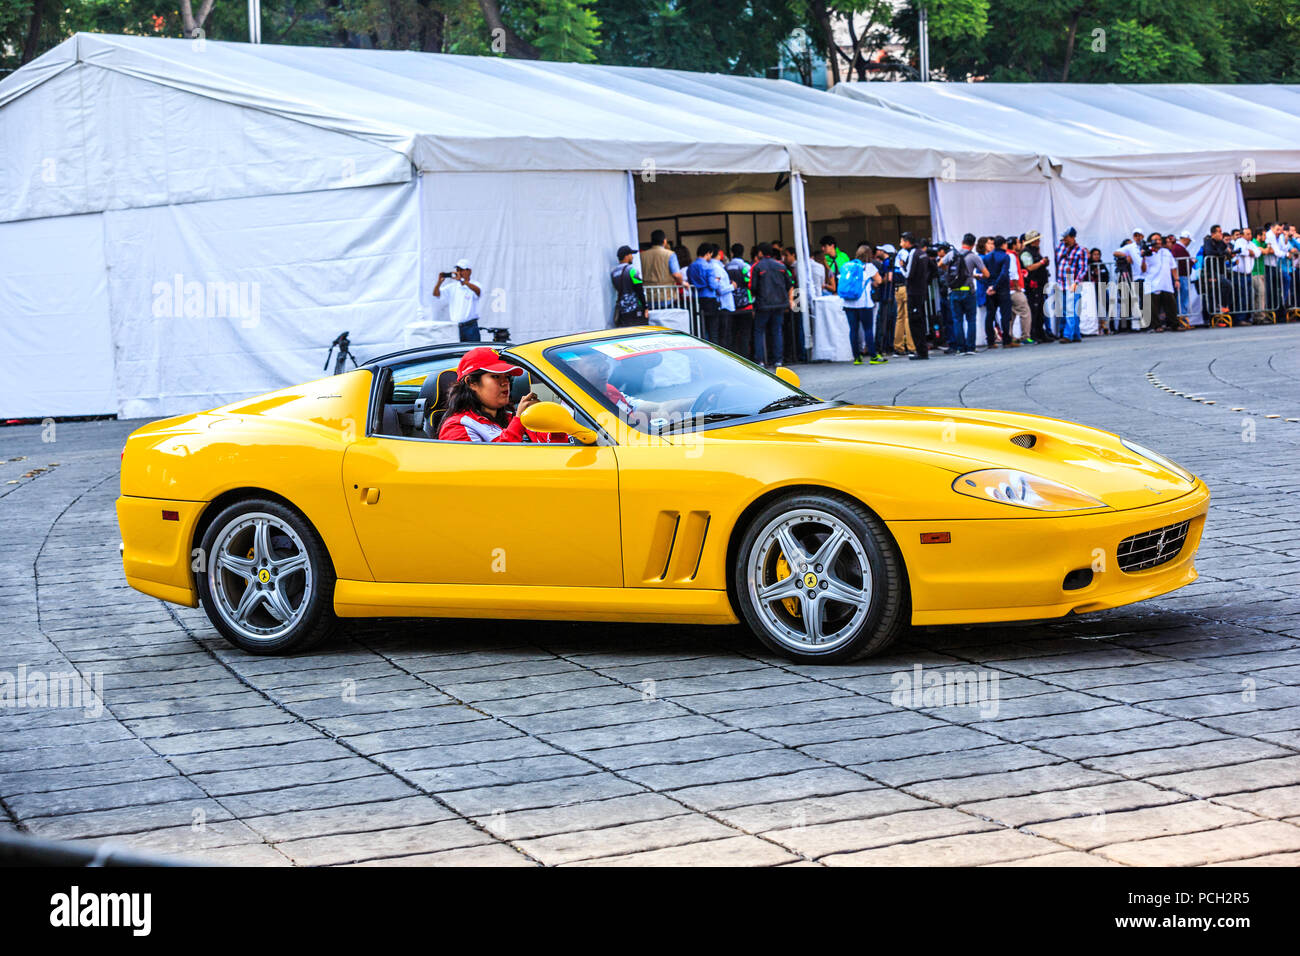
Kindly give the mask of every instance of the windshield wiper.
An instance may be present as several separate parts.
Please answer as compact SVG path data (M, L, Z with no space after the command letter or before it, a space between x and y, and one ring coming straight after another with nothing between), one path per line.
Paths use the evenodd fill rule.
M761 414L786 408L809 404L821 404L820 400L806 395L792 395L773 401L761 408L757 414Z
M690 425L701 425L730 419L751 417L746 413L709 412L690 416L668 424L658 431L663 434L681 430L682 427Z

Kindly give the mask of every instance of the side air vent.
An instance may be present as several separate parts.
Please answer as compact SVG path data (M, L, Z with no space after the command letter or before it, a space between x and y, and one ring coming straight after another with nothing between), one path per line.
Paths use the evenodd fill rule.
M711 517L709 512L693 511L684 514L674 511L662 511L656 516L647 564L643 573L645 583L690 583L697 577Z
M1033 448L1036 444L1037 438L1033 433L1021 433L1011 437L1010 441L1014 444L1027 449Z

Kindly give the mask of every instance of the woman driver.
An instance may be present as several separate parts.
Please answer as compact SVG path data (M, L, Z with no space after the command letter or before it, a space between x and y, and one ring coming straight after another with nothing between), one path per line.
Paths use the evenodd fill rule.
M532 391L518 401L515 416L505 410L510 401L510 383L512 377L523 374L523 369L503 361L495 350L485 347L470 349L462 358L457 368L457 380L450 390L447 407L437 439L478 442L551 442L551 434L532 432L524 428L520 415L539 399ZM568 436L559 436L562 441Z

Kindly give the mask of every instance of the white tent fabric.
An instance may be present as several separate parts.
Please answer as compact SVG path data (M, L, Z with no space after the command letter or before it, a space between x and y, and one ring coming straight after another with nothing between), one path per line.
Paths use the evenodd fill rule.
M1053 178L1050 187L1057 225L1060 230L1075 226L1081 244L1102 249L1103 262L1111 263L1113 254L1138 228L1148 232L1154 229L1176 233L1187 227L1197 247L1213 223L1229 227L1239 223L1239 184L1232 174L1176 175L1137 179L1101 179L1087 183Z
M847 99L895 110L901 116L942 124L958 132L977 131L1009 150L1039 154L1066 180L1084 180L1202 174L1255 174L1300 172L1300 85L1080 84L940 83L872 83L839 83L832 92Z
M327 345L340 331L350 331L355 352L370 355L401 341L403 327L417 316L419 277L419 228L414 183L392 185L114 211L103 214L109 273L110 328L115 348L115 385L121 417L161 416L204 408L321 376ZM35 387L23 371L20 386Z
M1038 156L1006 149L993 140L879 107L840 99L785 81L661 70L401 52L78 34L0 83L0 108L7 107L68 70L92 69L96 86L107 72L337 133L403 154L421 171L624 169L719 173L799 170L812 175L884 175L914 177L941 175L943 162L959 161L965 178L1019 179L1037 176ZM45 123L49 142L58 142L59 128Z
M114 71L94 70L87 76L74 69L64 70L18 97L7 88L27 67L0 85L0 221L289 192L300 192L409 181L412 174L409 161L400 153L371 142L297 122L261 110L201 96Z
M0 413L5 417L44 417L116 410L113 370L114 353L110 329L102 218L101 214L52 218L22 223L0 223L0 353L5 359Z
M481 286L480 327L507 326L516 342L611 325L614 300L609 276L615 250L622 244L636 245L634 236L628 236L627 194L630 186L626 172L538 172L501 175L485 172L438 173L422 175L421 232L424 237L420 302L433 321L448 321L447 309L430 295L439 274L463 256L471 262L473 281ZM456 338L449 325L443 340Z
M958 247L964 234L969 232L977 236L1018 235L1035 228L1042 235L1040 250L1050 257L1054 246L1052 196L1047 180L1036 183L977 183L961 181L931 180L931 213L933 238L946 240Z

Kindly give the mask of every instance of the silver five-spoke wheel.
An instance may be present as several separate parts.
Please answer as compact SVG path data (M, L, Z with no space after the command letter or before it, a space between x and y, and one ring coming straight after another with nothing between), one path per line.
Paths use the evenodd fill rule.
M910 596L905 569L893 537L883 521L861 502L829 490L793 491L769 500L748 520L734 553L732 585L738 613L767 648L795 660L812 663L833 663L878 653L898 638L910 619Z
M241 514L218 531L210 555L210 585L214 608L224 623L245 639L253 642L272 641L292 630L307 611L313 590L313 571L305 543L290 523L275 515L259 511Z
M765 624L778 641L796 651L830 651L851 638L868 612L872 591L872 574L865 549L855 533L838 517L820 509L804 508L778 516L761 529L751 555L748 579L751 597Z

